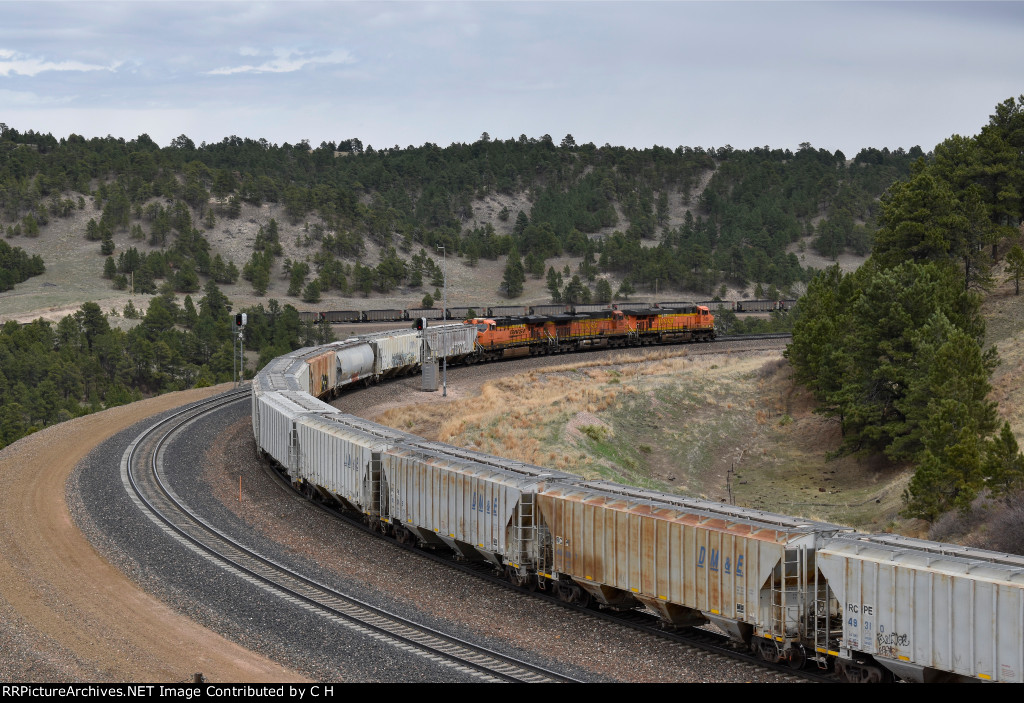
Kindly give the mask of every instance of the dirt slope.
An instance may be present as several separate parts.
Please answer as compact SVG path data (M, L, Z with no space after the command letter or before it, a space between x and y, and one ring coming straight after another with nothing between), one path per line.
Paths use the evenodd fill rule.
M0 494L0 681L188 681L194 672L203 672L210 681L270 682L299 679L293 672L247 650L177 614L155 598L145 593L98 554L73 523L65 502L65 483L78 462L107 438L149 416L221 392L223 386L166 395L63 423L32 435L0 451L0 478L5 488Z

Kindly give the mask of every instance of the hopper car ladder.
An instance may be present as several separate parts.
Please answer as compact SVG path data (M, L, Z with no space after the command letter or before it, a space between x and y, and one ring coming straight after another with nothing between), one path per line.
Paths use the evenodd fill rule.
M831 625L829 587L823 579L819 579L820 571L815 567L814 587L815 591L813 617L813 638L816 655L815 659L819 669L826 669L828 664L827 656L830 651L830 647L836 647L836 638L842 631L833 632Z
M778 576L774 572L771 581L770 633L773 640L780 649L784 648L787 641L806 632L808 624L803 621L806 614L805 578L807 553L805 548L801 547L796 549L785 549Z
M530 559L530 551L529 546L535 542L537 537L537 529L534 517L535 513L534 496L525 494L521 498L517 512L518 516L513 531L513 538L512 553L519 568L529 565Z
M288 457L288 469L293 477L298 472L299 466L299 449L297 429L293 425L289 432Z

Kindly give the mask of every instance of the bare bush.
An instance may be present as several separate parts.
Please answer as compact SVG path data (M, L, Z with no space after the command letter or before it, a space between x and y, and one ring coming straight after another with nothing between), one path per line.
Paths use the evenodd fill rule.
M927 537L933 541L956 542L969 535L989 520L992 514L992 504L987 493L975 499L967 513L952 509L942 515L932 524Z
M768 360L761 366L757 373L758 379L770 379L776 376L781 372L787 371L791 369L788 359L783 358Z
M1024 555L1024 494L1018 493L1010 498L1004 508L998 511L991 522L991 547L998 551Z

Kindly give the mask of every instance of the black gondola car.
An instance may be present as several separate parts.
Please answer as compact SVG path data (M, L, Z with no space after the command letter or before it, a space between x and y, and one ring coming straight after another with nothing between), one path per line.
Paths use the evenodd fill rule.
M404 310L400 309L379 309L375 310L368 310L363 313L363 322L369 322L396 321L402 321L407 319Z

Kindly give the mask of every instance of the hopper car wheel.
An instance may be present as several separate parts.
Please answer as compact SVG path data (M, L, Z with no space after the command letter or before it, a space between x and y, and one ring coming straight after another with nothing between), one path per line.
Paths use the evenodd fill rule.
M535 591L537 587L536 580L532 574L523 575L515 568L508 566L506 571L509 582L513 585L531 592Z
M763 661L770 663L774 663L778 661L778 650L774 642L767 640L759 640L754 647L756 656Z
M584 590L576 586L556 583L555 588L558 598L564 602L578 605L584 608L589 608L593 601L592 596Z
M890 683L894 681L893 675L887 670L880 666L867 664L857 664L850 662L846 662L837 666L841 679L849 683Z
M796 646L791 649L788 664L792 669L803 669L807 662L807 655L805 649L801 646Z
M572 598L572 590L556 581L553 585L553 589L556 596L563 602L570 603Z
M414 546L416 541L412 533L404 527L399 526L394 529L395 536L398 542L405 545Z

